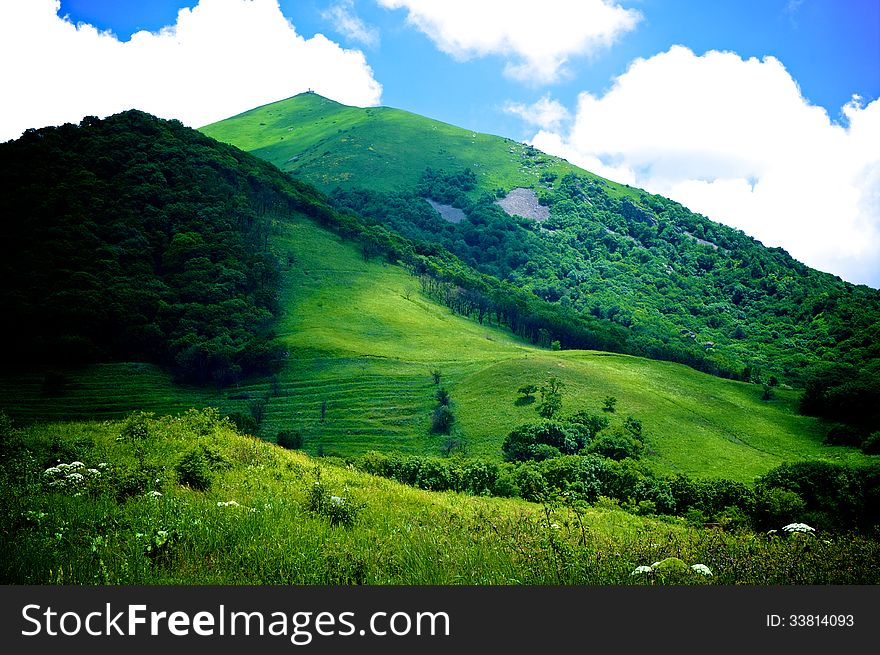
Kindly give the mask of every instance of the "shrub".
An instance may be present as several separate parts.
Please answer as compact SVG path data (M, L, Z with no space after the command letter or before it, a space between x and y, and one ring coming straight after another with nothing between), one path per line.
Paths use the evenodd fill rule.
M596 454L611 459L619 461L627 458L634 459L638 459L642 455L644 448L643 444L630 435L618 432L601 434L587 449L589 453Z
M332 526L340 526L349 528L353 526L359 514L366 505L357 503L347 496L331 494L320 479L320 473L319 478L310 489L306 501L306 507L310 512L327 518Z
M777 488L764 488L760 489L757 496L756 517L756 527L764 530L796 521L802 518L807 506L803 498L795 492L787 489L775 487Z
M561 454L574 454L579 450L578 435L569 425L550 421L537 424L524 424L511 431L505 439L502 445L502 451L507 461L521 461L537 459L544 459ZM553 455L553 451L543 446L549 446L557 452Z
M834 424L828 431L823 441L825 444L832 445L859 447L863 442L863 432L846 424Z
M154 414L140 411L136 411L129 415L124 422L121 433L122 439L129 440L142 440L148 438L150 434L150 424Z
M547 490L547 484L541 473L532 466L528 465L521 465L515 470L514 477L515 486L519 488L521 497L525 500L534 502L538 502L546 496Z
M241 434L257 435L259 431L257 423L251 415L237 412L228 415L227 417L233 424L238 432Z
M280 446L284 448L293 450L302 448L303 444L303 438L301 433L297 431L288 430L284 431L281 431L277 434L276 443Z
M446 405L441 405L434 409L431 415L432 424L431 431L437 434L449 434L455 421L454 415L450 407Z
M201 491L207 490L212 484L214 471L224 468L228 465L223 457L204 445L200 445L185 454L175 467L177 478L179 483Z
M880 454L880 431L875 431L868 436L861 444L862 451L866 454Z

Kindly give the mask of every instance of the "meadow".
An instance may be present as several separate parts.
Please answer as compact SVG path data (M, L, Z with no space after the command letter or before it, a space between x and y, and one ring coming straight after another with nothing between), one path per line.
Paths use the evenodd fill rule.
M238 434L216 411L190 411L178 417L151 418L136 414L123 421L46 424L13 430L5 417L0 426L4 456L0 470L0 504L6 521L0 534L0 580L5 584L402 584L406 585L605 584L877 584L878 543L857 535L826 535L730 533L688 526L682 519L635 517L610 504L591 507L548 499L540 504L514 500L422 491Z

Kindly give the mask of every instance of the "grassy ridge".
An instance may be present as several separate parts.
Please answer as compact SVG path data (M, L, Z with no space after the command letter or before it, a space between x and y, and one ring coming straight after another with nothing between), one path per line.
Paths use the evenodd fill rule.
M588 177L599 179L559 158L540 153L540 171L531 149L521 143L504 138L477 133L398 109L383 107L365 109L345 106L315 94L302 94L285 100L260 107L199 129L205 134L223 142L234 144L327 191L337 186L370 188L383 191L414 189L425 167L440 169L474 168L481 189L530 187L538 185L540 173L554 173L560 176L575 171ZM608 182L608 191L613 194L630 193L626 187Z
M474 456L501 459L500 442L514 426L539 419L533 405L517 404L517 388L556 375L566 383L563 402L565 413L583 409L598 412L606 395L617 397L619 416L631 414L643 421L652 464L660 471L718 476L748 482L785 460L824 458L850 462L866 460L855 449L822 446L822 423L796 414L796 392L779 389L770 402L760 401L760 386L711 377L679 365L619 355L580 351L552 352L527 345L504 331L456 316L420 294L418 281L401 269L375 260L366 261L358 250L304 219L285 226L275 242L280 252L291 253L292 264L283 273L282 305L287 308L277 330L291 356L276 380L259 380L221 391L175 387L168 376L151 367L123 364L98 366L73 374L58 396L43 396L40 377L5 378L0 385L0 405L18 419L119 417L135 409L178 413L191 406L218 406L224 413L247 412L253 400L269 396L260 435L272 441L280 429L301 431L306 451L354 455L373 449L438 455L444 437L430 434L430 412L436 404L431 370L441 369L441 383L451 394L458 427Z
M1 434L7 456L0 464L0 508L5 519L0 535L0 582L7 584L411 584L877 584L876 543L857 536L799 539L689 528L679 519L660 520L637 517L609 507L579 507L421 491L284 450L259 440L239 435L209 412L190 412L181 417L147 421L131 431L131 424L107 422L48 424ZM178 464L195 450L210 452L216 467L203 489L181 477ZM50 481L67 478L56 467L80 462L80 479L54 485ZM662 560L669 562L649 577L632 570ZM714 575L705 578L686 567L696 563L707 565Z

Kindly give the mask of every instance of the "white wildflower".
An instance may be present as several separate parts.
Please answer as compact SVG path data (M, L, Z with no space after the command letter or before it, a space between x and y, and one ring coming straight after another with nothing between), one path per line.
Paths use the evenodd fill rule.
M85 466L82 462L78 461L74 461L70 463L69 467L72 469L80 469L85 468Z
M54 466L49 468L44 471L44 475L50 476L54 476L60 474L62 470Z
M67 475L66 479L73 482L80 482L84 480L84 476L80 473L74 472Z
M785 532L790 533L798 532L799 533L806 533L811 534L815 532L814 528L804 523L792 523L787 525L782 528Z
M109 465L108 463L102 462L97 465L97 468L102 470L103 469L107 468Z
M331 502L336 505L342 505L345 503L345 499L341 497L334 495L330 496L330 502Z
M554 529L558 529L560 528L559 524L555 523L551 523L553 524L550 524L550 527Z
M146 496L153 498L157 498L162 496L162 493L158 491L154 490L147 493Z
M87 472L93 475L100 476L101 474L99 470L95 468L91 468L87 469Z
M653 566L646 566L642 565L635 568L631 573L631 575L650 574L654 572Z
M690 568L695 572L705 576L709 576L713 575L711 570L707 566L703 564L693 564Z
M234 500L230 500L228 501L218 501L217 504L218 507L227 507L229 506L238 507L241 505Z

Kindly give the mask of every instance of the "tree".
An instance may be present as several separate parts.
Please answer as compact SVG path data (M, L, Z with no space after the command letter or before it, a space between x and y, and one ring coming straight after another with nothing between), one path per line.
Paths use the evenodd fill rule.
M518 393L521 394L521 398L517 399L516 404L521 405L530 404L534 402L535 398L534 394L538 391L538 386L534 384L528 384L518 388Z
M561 410L562 404L562 391L566 385L560 380L554 376L549 379L545 385L540 388L541 398L541 403L537 408L538 414L547 419L551 419Z
M603 411L611 413L615 413L617 401L616 397L611 396L607 396L603 402Z
M280 446L287 449L301 449L303 445L303 439L302 435L299 431L285 430L286 431L281 431L277 434L276 443Z
M450 396L447 390L441 387L437 391L435 396L440 406L448 406L450 401Z
M438 434L449 434L455 421L454 415L451 409L448 405L440 405L431 413L432 425L431 431Z

